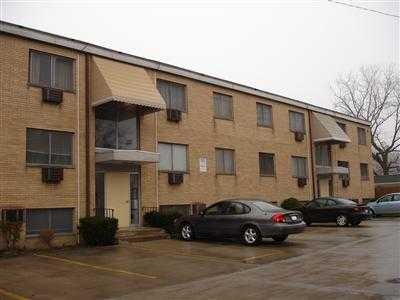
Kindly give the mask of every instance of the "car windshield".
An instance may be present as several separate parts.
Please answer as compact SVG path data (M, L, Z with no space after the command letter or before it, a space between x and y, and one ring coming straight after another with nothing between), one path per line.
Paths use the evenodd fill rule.
M357 203L351 200L340 198L334 198L338 204L339 205L356 205Z
M263 201L254 201L253 204L255 206L261 210L265 212L272 211L280 210L281 209L273 205Z

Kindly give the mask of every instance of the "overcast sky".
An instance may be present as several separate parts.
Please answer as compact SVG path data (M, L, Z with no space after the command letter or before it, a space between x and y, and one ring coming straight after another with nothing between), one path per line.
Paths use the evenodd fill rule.
M0 0L2 20L85 41L117 50L179 66L326 107L332 107L333 99L330 86L338 75L356 69L365 64L399 63L399 19L337 4L325 0L313 1L225 1L219 0L173 1L17 1ZM355 1L341 0L345 2L392 14L399 15L399 1Z

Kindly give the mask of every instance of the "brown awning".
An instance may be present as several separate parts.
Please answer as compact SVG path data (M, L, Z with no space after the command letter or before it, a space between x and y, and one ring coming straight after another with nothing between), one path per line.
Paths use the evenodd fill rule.
M93 57L92 74L93 96L92 106L97 106L109 102L114 101L137 105L155 111L167 108L165 102L157 89L154 81L144 68L138 67L124 63L98 57Z
M335 119L330 116L314 112L313 111L311 121L312 125L313 139L314 142L320 142L343 143L347 143L351 141L347 135L340 127L337 123Z

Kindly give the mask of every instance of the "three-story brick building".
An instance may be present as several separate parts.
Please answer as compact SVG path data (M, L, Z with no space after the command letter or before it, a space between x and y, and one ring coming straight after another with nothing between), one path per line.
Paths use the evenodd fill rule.
M242 196L264 198L277 203L289 197L308 200L318 196L333 195L360 201L374 196L370 132L369 123L334 111L224 80L154 61L145 59L86 43L8 23L2 21L0 47L1 72L0 137L0 211L3 219L21 219L24 223L24 243L29 247L39 247L38 233L43 229L54 229L57 243L72 243L76 241L78 219L86 215L113 213L119 220L120 227L141 226L143 213L151 208L174 209L189 213L197 208L198 203L210 204L221 198Z

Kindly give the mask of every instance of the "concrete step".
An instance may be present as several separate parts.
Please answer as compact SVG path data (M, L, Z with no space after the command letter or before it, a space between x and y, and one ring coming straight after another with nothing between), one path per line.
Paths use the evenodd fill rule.
M167 234L162 234L156 235L152 234L150 235L132 236L119 237L119 240L123 242L130 242L128 243L140 242L156 240L165 239L169 239L171 235Z
M170 237L170 235L164 230L160 228L142 227L141 228L123 229L118 231L117 237L121 241L133 242L137 242L153 240L165 239Z

